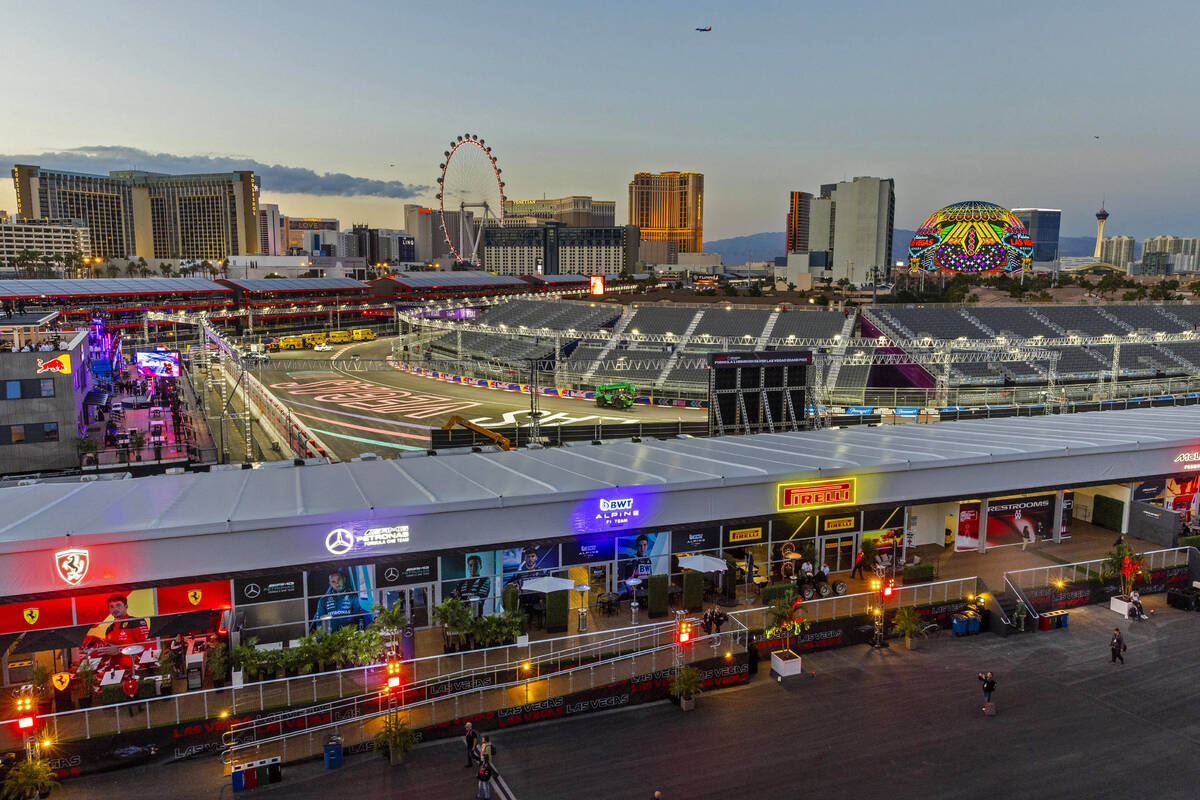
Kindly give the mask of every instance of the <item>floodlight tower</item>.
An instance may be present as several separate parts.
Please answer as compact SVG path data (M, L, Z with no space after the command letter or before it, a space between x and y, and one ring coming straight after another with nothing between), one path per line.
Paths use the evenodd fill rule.
M1093 258L1098 261L1101 257L1102 246L1106 221L1109 217L1109 213L1105 209L1102 201L1102 207L1095 215L1097 222L1097 234Z

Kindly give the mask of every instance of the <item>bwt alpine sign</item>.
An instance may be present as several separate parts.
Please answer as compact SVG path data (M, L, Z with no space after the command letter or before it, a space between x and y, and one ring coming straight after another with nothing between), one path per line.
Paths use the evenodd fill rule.
M599 499L599 512L596 516L596 520L605 526L624 526L639 516L639 511L635 506L634 497L610 499L603 498Z
M329 532L325 539L325 547L329 553L339 556L383 546L405 544L410 541L410 529L407 525L371 528L358 533L346 528L337 528Z
M800 511L832 507L853 505L855 501L855 478L844 479L780 483L777 487L777 510L781 512L786 511Z

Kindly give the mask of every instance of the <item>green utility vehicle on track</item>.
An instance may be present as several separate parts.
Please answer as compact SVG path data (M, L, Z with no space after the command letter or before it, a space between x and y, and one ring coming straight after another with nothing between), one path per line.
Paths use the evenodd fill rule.
M597 407L607 407L622 410L630 408L633 404L637 386L631 383L610 383L595 386L595 399Z

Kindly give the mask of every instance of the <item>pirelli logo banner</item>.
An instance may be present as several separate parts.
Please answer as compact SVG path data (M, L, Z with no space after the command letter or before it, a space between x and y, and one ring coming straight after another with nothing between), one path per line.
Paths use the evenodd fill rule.
M829 531L850 530L856 528L858 520L856 516L829 518L823 521L823 527L825 531Z
M855 478L781 483L777 485L777 511L802 511L823 508L854 505L856 500Z
M728 532L728 539L731 544L762 540L763 534L763 527L748 528L733 529Z

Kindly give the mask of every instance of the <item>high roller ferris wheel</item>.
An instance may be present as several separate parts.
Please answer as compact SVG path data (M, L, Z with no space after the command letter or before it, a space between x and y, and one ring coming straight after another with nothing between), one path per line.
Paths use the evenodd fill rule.
M441 173L437 180L440 222L444 238L456 261L478 265L480 247L484 235L483 231L489 225L504 225L505 184L491 147L476 135L467 133L450 142L450 149L443 152L443 160L439 165ZM457 212L457 222L451 217ZM457 237L451 235L456 229Z

